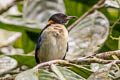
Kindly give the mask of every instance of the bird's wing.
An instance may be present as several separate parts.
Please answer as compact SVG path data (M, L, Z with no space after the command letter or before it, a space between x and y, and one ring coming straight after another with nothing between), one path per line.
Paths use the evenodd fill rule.
M66 54L68 52L69 48L69 43L67 41L67 45Z
M49 26L51 25L46 25L48 26L44 27L40 33L39 38L38 36L38 41L37 41L35 53L35 58L38 65L40 62L38 55L38 51L39 51L42 38L41 37L42 32Z
M63 60L64 60L69 49L69 45L67 41L67 47L65 55L63 58Z
M36 46L35 55L35 56L36 61L39 65L40 61L38 57L38 52L40 47L41 39L41 35L40 35L37 42Z

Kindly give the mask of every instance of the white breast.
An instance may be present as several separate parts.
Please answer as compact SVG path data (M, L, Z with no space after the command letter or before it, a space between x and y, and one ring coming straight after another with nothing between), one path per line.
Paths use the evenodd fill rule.
M62 25L58 24L54 24L50 26L45 30L43 31L42 36L41 34L42 40L40 45L39 54L38 52L39 56L40 62L43 62L56 59L61 59L65 56L67 47L68 36L68 32L66 28Z

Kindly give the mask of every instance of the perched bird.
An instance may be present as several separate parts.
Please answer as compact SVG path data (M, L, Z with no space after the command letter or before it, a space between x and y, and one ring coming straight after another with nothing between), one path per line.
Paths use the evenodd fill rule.
M40 35L38 39L36 47L35 56L36 61L38 64L44 62L57 59L64 59L67 51L68 51L68 32L65 26L64 27L65 23L66 23L72 18L76 17L74 16L66 16L66 15L61 13L57 13L57 14L52 15L48 21L48 23L46 27L44 27L40 33Z

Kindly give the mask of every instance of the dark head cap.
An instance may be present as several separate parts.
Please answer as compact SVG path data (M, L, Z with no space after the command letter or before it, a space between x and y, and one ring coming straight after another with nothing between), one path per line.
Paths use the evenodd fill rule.
M57 13L57 14L52 15L49 20L48 23L49 24L55 23L59 24L63 24L68 23L66 22L72 18L75 18L75 16L66 16L66 15L61 13Z

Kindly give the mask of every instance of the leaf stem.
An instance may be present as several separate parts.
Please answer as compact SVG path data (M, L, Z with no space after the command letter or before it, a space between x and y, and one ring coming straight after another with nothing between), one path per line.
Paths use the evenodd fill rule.
M112 33L113 29L118 22L119 22L120 18L120 16L113 24L111 27L110 34L110 38L112 38L114 40L119 40L119 38L115 37L112 36Z

